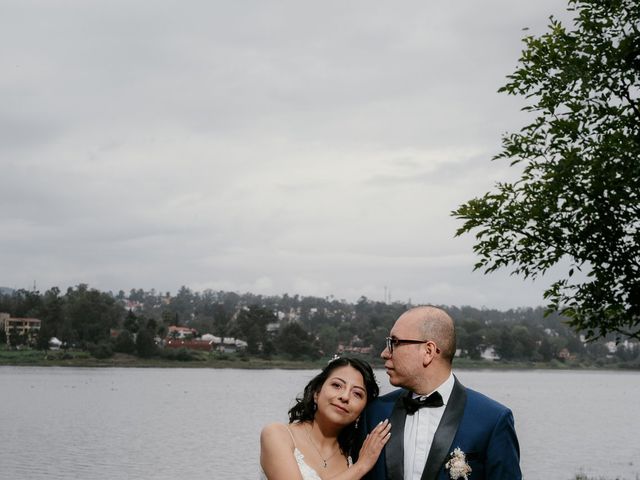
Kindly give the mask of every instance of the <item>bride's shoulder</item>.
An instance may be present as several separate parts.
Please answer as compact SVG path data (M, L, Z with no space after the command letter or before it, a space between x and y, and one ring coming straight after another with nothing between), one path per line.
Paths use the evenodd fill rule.
M289 439L291 442L291 435L288 429L288 425L283 423L275 422L264 426L261 432L261 440L277 440L281 441L284 439Z

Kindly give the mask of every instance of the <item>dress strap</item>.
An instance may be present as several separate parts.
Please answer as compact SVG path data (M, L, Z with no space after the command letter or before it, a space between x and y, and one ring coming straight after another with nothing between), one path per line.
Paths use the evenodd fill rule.
M294 437L288 425L286 427L289 433L294 444L294 448L297 448L296 442Z

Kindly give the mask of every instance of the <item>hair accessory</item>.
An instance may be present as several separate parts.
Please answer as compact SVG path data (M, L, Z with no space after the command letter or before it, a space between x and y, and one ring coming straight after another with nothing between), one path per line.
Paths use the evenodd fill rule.
M338 354L334 354L334 355L328 362L328 364L332 363L332 362L341 358Z

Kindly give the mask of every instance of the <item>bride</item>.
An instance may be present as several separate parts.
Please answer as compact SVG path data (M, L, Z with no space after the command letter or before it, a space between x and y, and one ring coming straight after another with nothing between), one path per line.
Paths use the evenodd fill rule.
M360 416L367 403L378 396L379 390L371 367L366 362L353 358L344 357L334 359L315 377L306 385L302 398L296 398L296 405L289 410L289 424L273 423L263 427L260 439L261 450L260 463L266 480L360 480L374 465L382 449L389 439L391 426L387 420L379 424L366 438L359 452L358 461L352 464L351 459Z

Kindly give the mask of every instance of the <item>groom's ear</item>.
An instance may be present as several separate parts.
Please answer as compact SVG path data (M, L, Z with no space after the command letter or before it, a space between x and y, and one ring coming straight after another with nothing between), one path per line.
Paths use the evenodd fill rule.
M423 347L423 366L425 367L429 365L435 358L438 352L438 348L434 342L428 341L430 342L425 343Z

